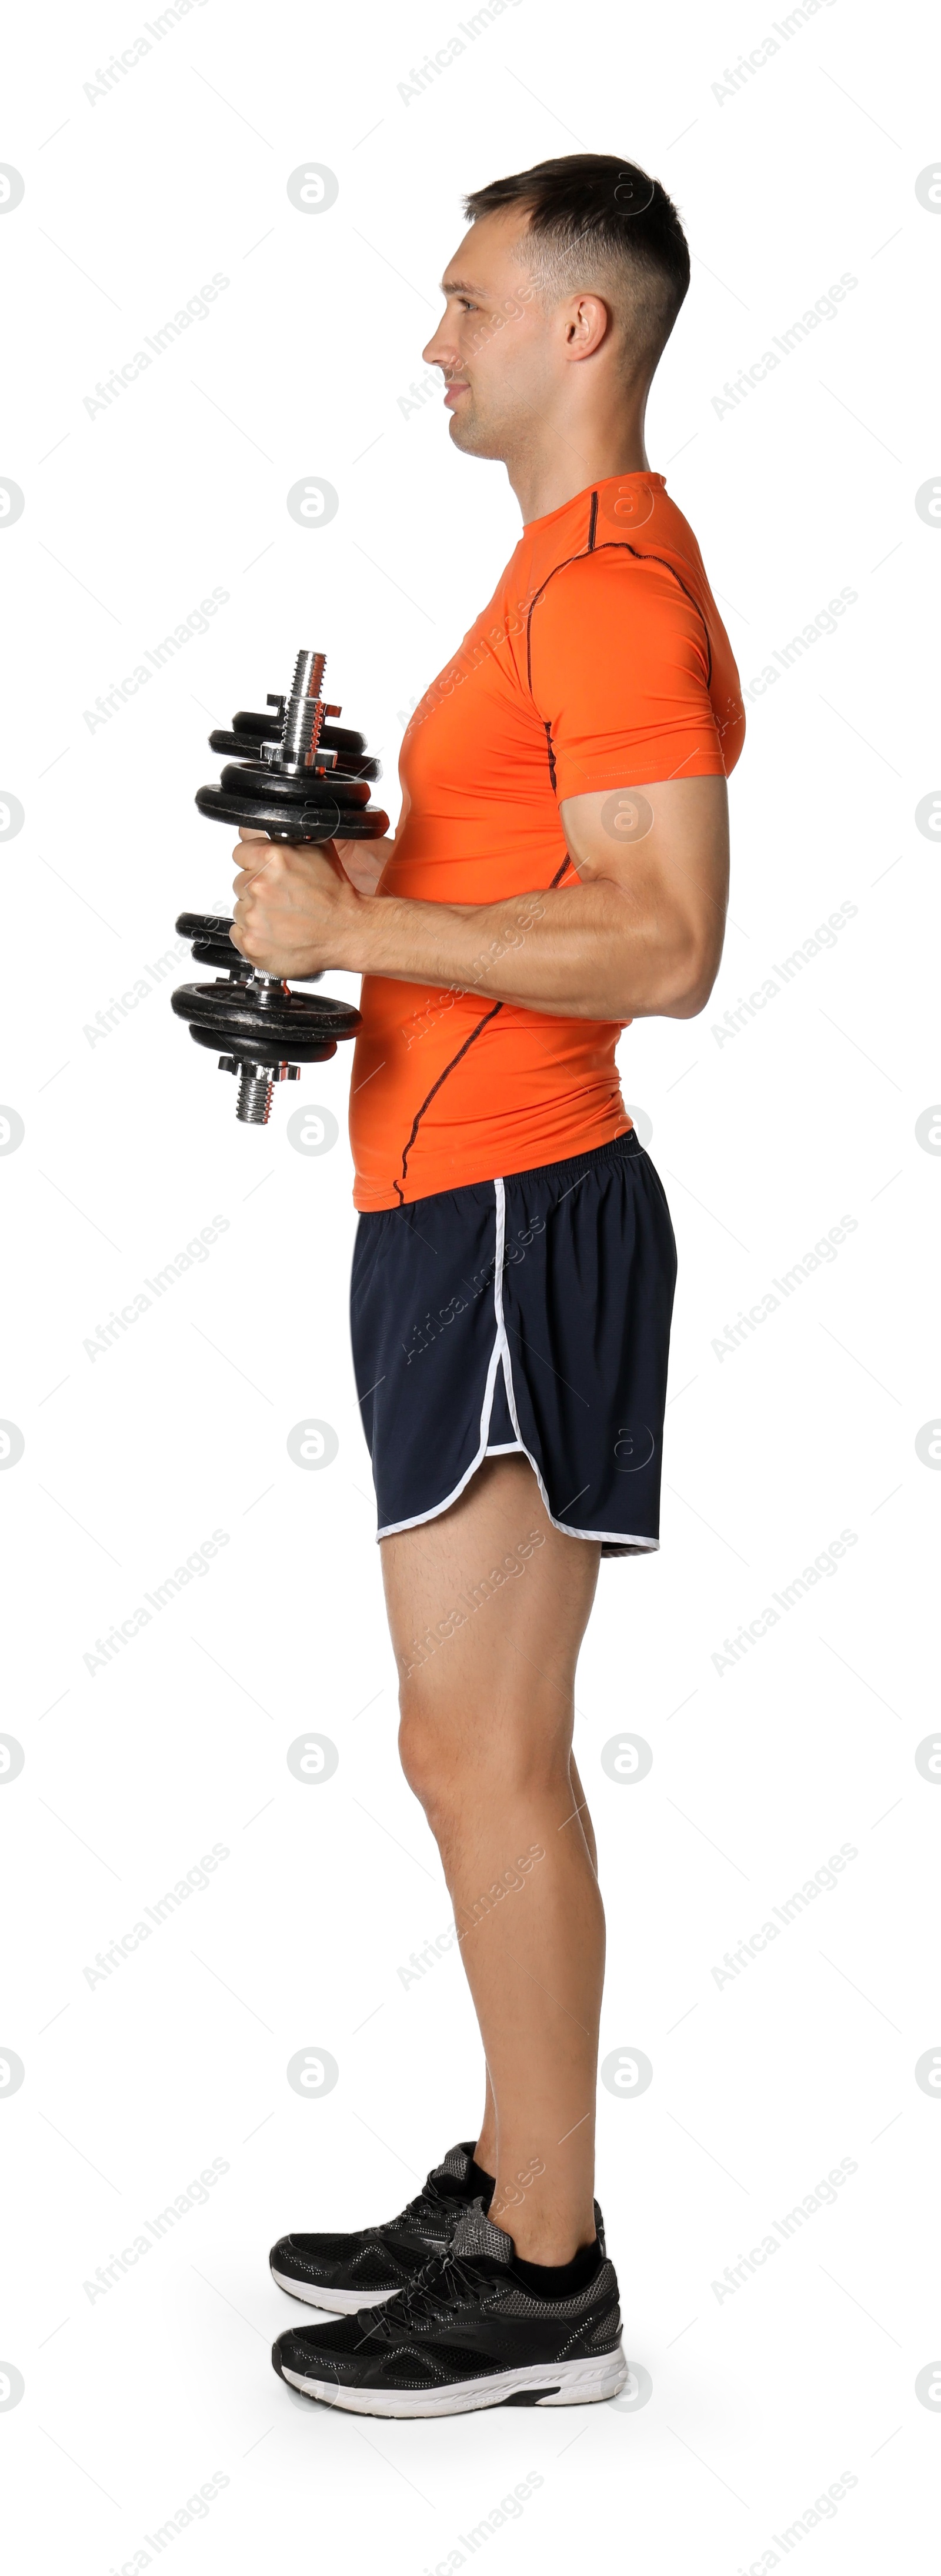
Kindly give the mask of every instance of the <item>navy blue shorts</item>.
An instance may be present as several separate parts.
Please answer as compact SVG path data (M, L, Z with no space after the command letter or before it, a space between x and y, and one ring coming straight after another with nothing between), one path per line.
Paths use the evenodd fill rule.
M361 1416L372 1459L380 1539L434 1518L453 1505L486 1455L524 1454L534 1469L549 1518L565 1534L602 1541L602 1554L629 1554L657 1548L668 1347L676 1273L676 1245L663 1185L633 1131L580 1157L359 1216L351 1281L351 1337Z

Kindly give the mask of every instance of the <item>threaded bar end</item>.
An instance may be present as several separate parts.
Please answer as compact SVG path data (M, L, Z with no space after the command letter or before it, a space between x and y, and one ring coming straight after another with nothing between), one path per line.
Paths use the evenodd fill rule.
M326 656L322 653L303 649L297 656L291 694L294 698L303 697L317 698L321 695Z
M244 1063L240 1068L240 1075L236 1114L238 1121L265 1126L269 1121L274 1085L273 1069Z
M293 773L314 766L325 713L321 695L326 657L323 653L304 649L297 656L291 693L284 707L280 747L274 766Z

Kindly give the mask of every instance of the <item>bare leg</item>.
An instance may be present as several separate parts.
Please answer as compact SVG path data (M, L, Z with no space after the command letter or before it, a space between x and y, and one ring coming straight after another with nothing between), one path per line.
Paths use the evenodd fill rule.
M570 1770L575 1666L596 1586L600 1547L553 1530L527 1462L504 1457L485 1463L457 1504L439 1519L381 1543L388 1613L402 1680L402 1764L437 1838L481 2033L497 2121L489 2168L497 2177L491 2214L508 2229L524 2259L562 2265L593 2238L594 2101L605 1926L576 1774Z
M484 2172L494 2175L496 2152L496 2109L489 2072L485 2068L485 2109L478 2139L474 2152L475 2160ZM573 1810L577 1810L595 1877L598 1875L597 1850L593 1826L573 1751L569 1758L569 1774Z

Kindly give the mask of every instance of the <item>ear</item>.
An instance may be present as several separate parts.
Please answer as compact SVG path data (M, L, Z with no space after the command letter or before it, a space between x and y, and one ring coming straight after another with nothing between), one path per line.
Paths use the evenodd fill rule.
M612 316L608 306L599 294L585 292L571 299L565 317L566 356L573 361L580 361L596 353L608 336L612 327Z

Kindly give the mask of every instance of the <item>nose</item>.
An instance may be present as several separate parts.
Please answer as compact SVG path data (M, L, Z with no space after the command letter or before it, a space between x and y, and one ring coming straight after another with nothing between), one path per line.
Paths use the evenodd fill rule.
M446 369L456 363L456 352L452 335L448 331L448 316L446 311L438 328L424 348L422 355L426 364L436 364Z

